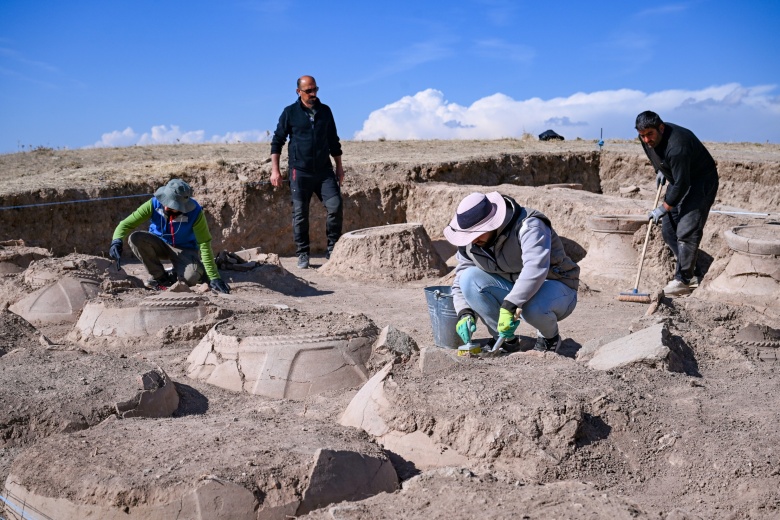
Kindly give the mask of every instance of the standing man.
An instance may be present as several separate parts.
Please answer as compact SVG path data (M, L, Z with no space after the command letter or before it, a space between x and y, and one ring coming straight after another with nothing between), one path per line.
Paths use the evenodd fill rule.
M296 91L299 96L296 102L286 107L281 115L271 143L271 157L272 161L271 184L276 187L282 186L282 179L279 164L282 149L289 135L290 143L288 150L289 162L289 176L293 209L293 232L298 260L297 267L304 269L309 267L309 208L312 195L316 195L323 204L327 212L326 228L327 240L326 258L329 259L336 242L341 236L343 217L343 205L340 188L343 181L342 151L333 115L329 107L321 103L317 95L319 89L314 78L308 75L298 78ZM330 158L334 158L336 166L335 173Z
M719 182L715 161L701 142L690 130L671 123L664 123L658 115L650 110L639 114L636 119L636 127L644 150L656 172L656 188L669 183L662 203L647 216L657 225L662 219L662 234L665 242L676 258L676 271L674 277L663 290L667 296L681 296L689 294L698 286L703 274L697 263L698 249L703 236L703 230L717 193Z
M521 206L514 200L497 192L487 194L472 193L460 202L454 218L444 230L445 238L458 248L456 255L457 263L452 290L454 307L459 319L455 329L465 344L476 330L476 318L480 317L493 337L500 336L504 338L503 349L509 352L519 351L519 342L514 333L521 321L515 320L516 310L520 311L521 318L537 329L537 339L534 349L540 351L555 351L561 344L558 322L569 316L576 306L580 267L566 255L561 240L552 228L550 220L539 211Z

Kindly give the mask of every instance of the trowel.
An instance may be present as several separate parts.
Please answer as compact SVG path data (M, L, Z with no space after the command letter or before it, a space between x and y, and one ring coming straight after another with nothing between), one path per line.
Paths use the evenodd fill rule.
M484 353L489 354L498 353L505 340L505 338L503 337L499 337L495 343L492 349L486 347L484 351Z

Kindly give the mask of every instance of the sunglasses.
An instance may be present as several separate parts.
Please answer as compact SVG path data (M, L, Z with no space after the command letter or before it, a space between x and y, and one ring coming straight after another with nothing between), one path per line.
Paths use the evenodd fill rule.
M318 87L308 88L310 89L300 90L308 95L318 92L319 88L320 87Z

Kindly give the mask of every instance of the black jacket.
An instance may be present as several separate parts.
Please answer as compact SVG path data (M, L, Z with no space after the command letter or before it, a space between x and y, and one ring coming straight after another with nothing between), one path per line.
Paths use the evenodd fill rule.
M709 186L718 182L716 163L708 151L695 135L690 130L671 123L664 123L664 131L661 141L654 149L642 142L643 149L653 165L656 171L661 170L669 183L663 201L671 207L677 206L692 187L696 193L707 193Z
M330 173L333 169L330 157L343 155L332 112L328 106L317 101L314 109L316 113L312 118L299 99L296 102L286 107L281 115L271 143L271 154L280 154L289 135L290 141L288 152L290 171L297 170L312 174Z

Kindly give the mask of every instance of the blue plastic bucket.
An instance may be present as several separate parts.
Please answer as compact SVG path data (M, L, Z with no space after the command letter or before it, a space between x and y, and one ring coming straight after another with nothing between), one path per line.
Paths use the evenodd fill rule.
M454 308L453 298L450 286L432 286L424 289L425 293L432 327L435 346L443 348L455 349L464 344L456 332L456 327L458 318Z

